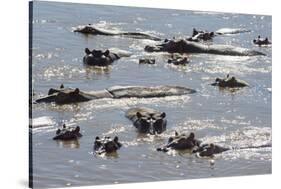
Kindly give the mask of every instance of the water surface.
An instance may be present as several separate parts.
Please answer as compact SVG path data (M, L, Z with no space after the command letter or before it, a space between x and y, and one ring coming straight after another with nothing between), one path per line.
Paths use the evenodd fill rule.
M240 150L232 150L216 156L214 166L210 166L209 159L201 159L189 153L159 153L154 149L163 145L174 132L195 132L196 136L205 142L214 142L221 145L234 147L251 146L271 143L271 127L272 103L271 82L272 66L271 47L256 47L251 41L259 35L271 37L271 16L250 15L155 9L133 8L110 6L39 2L34 2L33 19L32 82L35 98L46 94L49 88L58 86L62 83L66 86L79 88L86 91L98 90L115 85L161 85L165 84L185 86L196 89L197 93L186 96L144 99L102 99L76 104L59 106L52 104L32 104L33 118L37 118L35 122L39 127L32 129L33 143L33 162L34 188L74 186L185 179L261 174L271 173L271 148ZM167 53L147 53L143 50L146 45L156 43L149 40L142 40L119 37L85 35L72 32L73 27L90 23L95 24L103 28L128 31L141 31L165 38L190 36L193 27L214 31L226 27L251 29L250 33L214 37L213 44L229 44L253 49L263 52L268 56L244 57L197 54L188 55L192 63L184 67L167 65ZM137 106L144 106L166 112L168 123L166 132L158 136L145 136L137 134L130 121L125 118L125 113L128 109ZM133 56L121 59L105 70L99 70L83 66L84 47L96 49L118 48L132 52ZM92 152L93 141L96 135L103 136L108 135L113 137L117 134L123 146L115 156L103 157L95 157ZM217 77L223 77L228 73L248 82L250 87L231 93L209 85ZM63 124L80 126L84 136L77 141L65 142L52 141L56 129ZM157 65L138 65L138 59L145 56L155 57Z

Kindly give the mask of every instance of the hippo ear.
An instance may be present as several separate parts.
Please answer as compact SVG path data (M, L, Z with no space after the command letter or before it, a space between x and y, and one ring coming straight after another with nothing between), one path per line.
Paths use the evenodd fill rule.
M118 142L118 140L119 140L117 136L114 137L114 142Z
M136 114L138 118L141 118L142 116L140 112L137 112Z
M96 141L100 139L97 135L95 139Z
M80 132L80 127L78 125L75 129L76 132Z
M166 116L166 113L164 111L160 116L163 118L167 117Z
M80 91L79 88L76 88L74 91L75 94L79 94Z
M105 57L106 56L109 56L109 52L110 53L108 49L104 52Z
M91 52L88 48L85 48L85 52L88 56Z
M175 131L175 136L178 136L179 135L177 131Z
M62 83L60 86L60 89L63 89L64 87L64 85Z

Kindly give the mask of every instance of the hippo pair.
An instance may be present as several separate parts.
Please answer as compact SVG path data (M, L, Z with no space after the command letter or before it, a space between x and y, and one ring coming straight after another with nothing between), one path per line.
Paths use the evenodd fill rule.
M175 131L175 136L168 138L168 142L164 147L158 148L157 147L157 151L167 152L170 150L191 150L191 153L195 153L200 157L212 157L216 154L217 154L230 150L255 149L264 148L273 146L270 144L268 144L256 146L248 146L235 148L229 147L223 147L212 143L208 144L204 144L199 140L195 139L195 135L191 132L189 135L183 134L179 134Z

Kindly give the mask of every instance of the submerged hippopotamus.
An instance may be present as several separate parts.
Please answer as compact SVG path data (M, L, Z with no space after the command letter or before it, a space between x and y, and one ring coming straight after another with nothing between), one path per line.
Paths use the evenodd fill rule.
M189 63L189 61L187 57L185 56L179 55L178 53L174 53L171 55L171 59L170 57L167 62L168 64L181 65L185 65Z
M187 38L188 41L192 41L196 42L203 41L201 40L205 41L213 39L213 38L215 35L215 33L214 32L210 32L201 30L198 30L194 28L193 29L192 37Z
M246 48L237 47L229 45L208 45L194 42L185 40L183 39L179 39L177 40L166 40L161 44L153 46L146 45L145 50L145 51L150 52L159 52L180 53L202 53L213 54L222 55L241 56L249 56L262 55L266 55L263 53L258 51L246 49Z
M83 63L87 65L94 66L107 66L111 64L116 60L120 59L122 57L127 57L131 56L131 52L126 51L117 49L112 49L108 50L108 49L103 52L102 50L95 50L95 49L91 51L87 48L85 48L85 52L86 54L83 58Z
M271 144L267 144L255 146L248 146L235 148L231 147L224 147L211 143L209 144L204 144L200 146L196 149L193 150L192 153L196 153L200 156L198 157L212 157L216 154L217 154L230 150L235 150L252 149L256 149L269 147L273 146Z
M148 39L157 41L161 40L160 38L152 36L148 34L139 32L132 32L116 31L108 30L100 28L97 27L90 24L87 25L79 26L75 29L74 28L74 32L77 32L85 34L99 35L116 36L124 36L137 39Z
M155 64L155 59L151 58L143 58L139 59L139 64Z
M156 110L148 108L143 107L141 108L132 108L127 111L125 116L133 122L133 125L137 128L138 132L142 133L159 134L165 131L166 129L167 122L166 117L166 113L164 112L160 112Z
M213 86L218 86L224 88L237 88L249 86L247 83L241 80L239 80L234 77L229 77L229 73L226 78L220 79L222 78L216 78L215 83L210 84Z
M93 148L94 152L99 155L106 153L113 153L120 149L122 145L119 141L118 137L116 135L113 140L109 137L107 137L99 138L98 135L95 139L94 145Z
M83 63L87 65L96 66L106 66L110 65L113 61L118 60L120 58L117 54L113 53L112 53L108 50L107 50L103 52L100 50L95 50L91 51L87 48L85 48L85 52L86 54L83 58Z
M153 86L148 87L146 86L114 86L100 91L84 92L78 88L72 89L74 88L65 88L63 85L58 89L51 88L49 91L47 96L38 99L34 102L39 103L43 102L48 103L54 102L58 104L65 104L72 103L83 102L96 99L107 98L117 98L115 99L124 98L129 98L133 97L138 98L142 98L163 97L168 96L183 95L195 93L196 91L192 89L184 87L178 86L171 86L167 85Z
M201 157L211 157L215 154L221 153L225 151L230 150L230 148L222 147L218 145L216 145L212 143L210 144L205 144L200 146L196 149L191 152L194 153L199 153L197 154Z
M192 131L189 135L184 134L180 134L180 135L176 132L175 131L175 136L168 139L168 144L163 147L159 148L157 148L157 151L160 151L167 152L172 149L177 150L191 150L195 147L199 147L201 143L202 142L196 139L195 140L195 135Z
M64 125L63 123L63 127L58 129L57 128L56 135L57 136L53 137L53 140L74 140L79 138L83 136L82 135L80 132L80 128L79 126L73 127L66 127L65 123Z
M260 36L259 34L258 38L253 40L253 43L260 46L265 45L270 45L271 43L268 39L267 37L264 39L260 37Z

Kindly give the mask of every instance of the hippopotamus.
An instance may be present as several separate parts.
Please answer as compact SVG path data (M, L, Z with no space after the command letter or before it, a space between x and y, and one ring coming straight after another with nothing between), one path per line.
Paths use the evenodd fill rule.
M157 148L157 152L158 151L168 152L170 149L179 150L191 150L195 147L199 147L201 143L202 142L196 139L195 140L195 135L192 131L189 135L184 134L180 134L180 135L176 132L175 131L175 136L168 139L168 144L161 148Z
M192 153L196 153L200 156L198 157L212 157L216 154L217 154L230 150L238 150L247 149L251 149L264 148L273 146L270 144L261 145L257 146L239 147L240 148L224 147L211 143L209 144L204 144L200 146L196 149L193 150Z
M125 98L129 98L133 97L138 98L145 98L160 97L171 96L191 94L197 92L194 90L186 87L176 86L165 85L153 86L114 86L103 90L88 92L84 92L77 88L65 88L62 84L61 88L57 89L51 88L49 91L47 96L38 99L34 102L39 103L43 102L48 103L54 102L58 104L63 104L83 102L96 99L107 98L112 98L116 99Z
M116 31L112 31L100 28L97 27L92 25L93 24L90 24L86 25L78 26L75 30L74 28L74 32L77 32L85 34L99 35L116 36L124 36L137 39L147 39L151 40L160 41L161 39L157 37L149 35L149 34L138 32L132 32Z
M120 149L122 145L119 141L118 137L116 135L113 140L109 137L106 136L106 137L101 138L97 136L95 139L94 145L93 148L94 152L99 155L106 153L113 153Z
M211 40L215 35L215 33L214 32L210 32L201 30L198 30L194 28L193 29L192 37L187 38L188 41L191 41L198 42L202 40L204 41Z
M171 57L172 58L169 58L167 62L170 64L179 65L185 65L189 63L189 61L187 57L185 56L180 55L176 53L173 53Z
M166 117L166 113L164 112L160 112L156 110L148 108L142 107L140 108L132 108L127 111L125 116L132 121L134 126L137 128L138 132L142 133L159 134L165 131L166 129L167 122Z
M102 50L95 50L95 49L91 51L87 48L85 48L85 52L86 54L83 58L83 63L87 65L94 66L107 66L111 64L116 60L120 59L122 57L128 57L132 54L131 53L127 51L119 50L115 49L109 50L108 49L103 52Z
M220 79L222 78L216 78L215 83L213 83L210 85L217 86L224 88L237 88L250 86L247 83L241 80L239 80L234 77L229 77L229 73L226 78Z
M80 128L79 126L73 127L67 127L65 126L67 125L63 124L62 128L57 129L56 134L55 138L54 136L53 139L54 140L74 140L79 138L83 136L82 135L80 132Z
M215 34L220 35L236 34L241 33L251 32L252 31L247 29L241 28L222 28L218 30L215 32Z
M155 59L149 58L143 58L139 59L139 64L155 64Z
M147 45L145 48L145 51L150 52L159 52L180 53L201 53L214 54L220 55L241 56L247 56L266 55L263 53L258 51L246 49L246 48L237 47L229 45L210 45L184 40L186 39L179 39L177 40L165 40L162 44L154 45L156 46L151 46Z
M268 39L267 37L264 39L260 37L260 36L259 34L258 38L253 40L253 43L260 46L265 45L270 45L271 43Z

